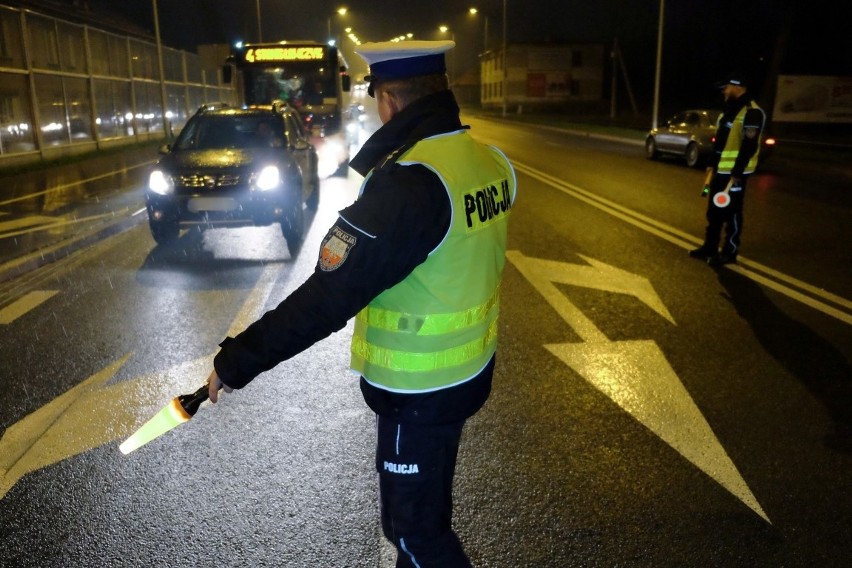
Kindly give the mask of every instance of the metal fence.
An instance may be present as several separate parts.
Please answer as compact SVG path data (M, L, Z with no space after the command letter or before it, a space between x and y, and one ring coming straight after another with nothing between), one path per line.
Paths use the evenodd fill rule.
M164 47L162 75L158 65L157 44L85 25L75 24L28 10L0 5L0 164L13 158L53 156L112 145L165 137L167 128L175 131L183 126L192 111L208 101L234 101L233 87L223 84L220 69L204 70L199 55Z

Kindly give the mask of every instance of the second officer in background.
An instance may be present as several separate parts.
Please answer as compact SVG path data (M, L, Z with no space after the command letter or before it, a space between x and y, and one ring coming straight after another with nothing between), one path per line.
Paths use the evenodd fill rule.
M712 155L707 173L709 181L709 200L706 213L707 223L704 242L700 247L689 252L690 257L706 260L712 267L736 262L740 249L740 243L743 226L743 205L747 180L757 167L759 150L765 122L765 113L748 95L746 79L741 73L731 73L719 86L722 90L725 106L716 130ZM720 252L719 243L723 227L726 231Z

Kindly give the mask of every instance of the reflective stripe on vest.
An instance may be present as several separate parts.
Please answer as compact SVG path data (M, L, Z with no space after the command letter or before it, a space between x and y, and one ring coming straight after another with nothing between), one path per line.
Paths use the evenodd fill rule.
M370 327L390 331L413 333L420 335L436 335L448 333L458 329L470 327L485 320L490 310L499 303L499 287L490 298L484 303L459 312L438 314L424 315L411 314L369 306L357 314L357 319Z
M397 350L381 347L370 343L362 336L354 336L351 348L353 356L372 362L393 371L411 373L422 373L461 365L480 358L485 352L490 357L496 344L497 334L497 320L495 319L489 326L485 335L463 344L440 351L422 353ZM417 387L424 388L439 386L441 383L421 383Z
M717 169L718 173L722 173L726 174L731 172L734 166L739 153L744 134L743 131L743 125L746 113L751 108L759 109L755 102L751 101L750 105L745 105L737 114L732 123L725 146L722 151L719 163ZM759 152L763 134L761 129L757 148L744 169L744 174L750 174L754 172L757 166Z

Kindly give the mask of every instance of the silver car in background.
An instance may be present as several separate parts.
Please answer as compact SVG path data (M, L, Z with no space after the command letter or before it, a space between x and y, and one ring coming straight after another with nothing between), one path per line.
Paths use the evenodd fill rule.
M646 156L650 159L655 159L662 154L673 155L683 158L689 167L701 166L712 152L713 142L720 111L716 110L703 110L699 109L682 111L677 113L663 125L650 131L646 138L645 144Z

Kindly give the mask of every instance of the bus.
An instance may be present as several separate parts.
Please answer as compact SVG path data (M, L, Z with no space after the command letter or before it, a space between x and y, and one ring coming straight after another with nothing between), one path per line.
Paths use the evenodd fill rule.
M349 160L349 145L345 130L344 114L348 106L348 94L351 82L345 61L336 47L308 41L291 42L283 41L275 43L238 44L233 50L224 71L225 82L230 83L232 79L231 67L236 70L236 88L241 105L269 105L276 101L284 101L298 112L309 131L318 156L320 177L326 178L340 170Z

